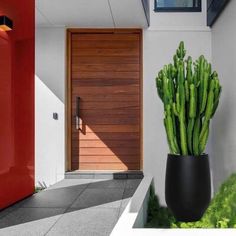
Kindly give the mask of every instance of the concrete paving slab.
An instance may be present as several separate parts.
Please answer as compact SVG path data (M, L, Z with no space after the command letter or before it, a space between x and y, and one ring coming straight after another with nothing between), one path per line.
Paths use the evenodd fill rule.
M64 214L47 234L47 236L79 236L77 235L84 236L109 236L118 219L118 209L109 209L87 208L89 209L75 210L71 211Z
M98 180L94 180L92 183L88 184L88 188L100 188L98 189L105 188L125 188L126 182L126 180L121 180L123 179L117 180L112 180L96 179Z
M14 210L15 210L15 207L11 207L13 206L9 207L0 211L0 219L4 217L10 213Z
M120 215L135 191L141 180L129 179L124 180L96 179L66 179L61 181L45 190L38 193L22 201L0 213L0 236L10 235L25 236L58 235L69 236L78 235L85 236L89 235L94 236L105 236L110 234Z
M137 189L132 188L128 188L124 190L123 198L121 204L119 215L120 216L122 214L128 203L131 199L136 190Z
M76 186L71 186L69 187L68 187L56 189L45 190L38 193L32 196L25 200L25 203L21 206L24 207L39 207L60 208L65 208L69 207L78 196L84 189L83 188L79 188Z
M123 195L124 189L112 188L103 188L99 189L95 188L91 188L91 189L88 188L84 190L84 191L76 200L72 205L71 208L75 208L80 209L93 207L118 208L120 207Z
M13 211L19 208L24 204L25 200L26 199L22 200L18 202L17 202L14 204L2 210L0 210L0 219L4 217Z
M79 189L83 189L87 187L88 185L89 184L93 182L93 179L66 179L62 180L46 189L47 190L62 188L70 187L75 186L73 187L78 187Z
M16 236L32 236L36 235L38 236L45 235L48 231L62 215L65 211L65 209L59 208L18 208L0 220L0 235L3 236L7 235L8 236L12 235Z
M126 188L132 188L136 189L140 183L141 183L142 179L128 179L126 183Z

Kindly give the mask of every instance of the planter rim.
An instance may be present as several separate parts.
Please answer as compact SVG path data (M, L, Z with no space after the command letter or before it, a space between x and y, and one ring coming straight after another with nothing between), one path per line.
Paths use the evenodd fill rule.
M205 157L203 158L208 158L208 154L204 153L199 155L186 155L176 154L172 154L168 153L168 158L174 158L178 157L185 158L198 158L201 157L199 158Z

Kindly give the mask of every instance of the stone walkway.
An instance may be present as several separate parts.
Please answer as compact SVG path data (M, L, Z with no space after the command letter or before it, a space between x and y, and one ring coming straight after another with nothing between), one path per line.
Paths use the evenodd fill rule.
M119 217L141 181L140 179L115 180L93 179L65 179L52 186L47 189L36 194L0 212L0 235L35 236L33 235L42 236L40 235L55 236L105 236L110 234Z

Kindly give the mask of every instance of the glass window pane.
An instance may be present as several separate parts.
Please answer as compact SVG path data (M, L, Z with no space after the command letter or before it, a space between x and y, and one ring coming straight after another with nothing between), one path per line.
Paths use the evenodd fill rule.
M156 2L156 8L198 8L200 5L200 1L198 0L155 0Z

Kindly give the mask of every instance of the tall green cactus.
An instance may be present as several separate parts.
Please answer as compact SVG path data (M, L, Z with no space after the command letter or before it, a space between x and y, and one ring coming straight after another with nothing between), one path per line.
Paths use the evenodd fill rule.
M210 120L214 115L218 106L221 92L222 89L216 72L211 72L211 65L202 55L193 63L191 57L188 57L186 61L184 60L186 53L184 46L184 42L180 42L179 46L173 58L173 64L166 65L158 74L156 80L157 92L164 105L165 114L164 121L164 125L166 130L169 147L172 154L191 155L198 156L204 152L207 142L209 131Z

